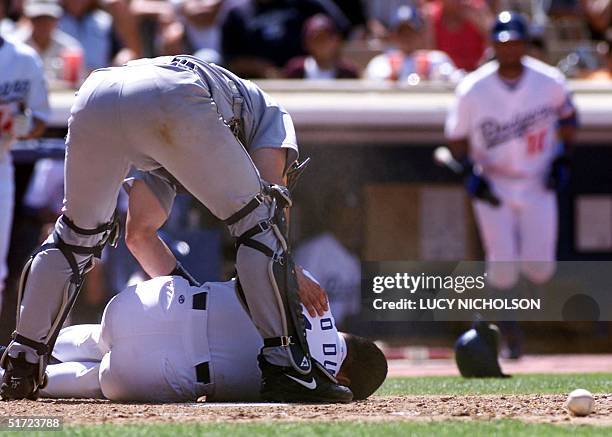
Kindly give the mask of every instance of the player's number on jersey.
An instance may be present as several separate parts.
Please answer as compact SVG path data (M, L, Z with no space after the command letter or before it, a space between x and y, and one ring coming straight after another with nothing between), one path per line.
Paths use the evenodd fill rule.
M536 155L540 153L544 150L546 130L543 129L537 132L529 134L527 137L527 154L530 156Z

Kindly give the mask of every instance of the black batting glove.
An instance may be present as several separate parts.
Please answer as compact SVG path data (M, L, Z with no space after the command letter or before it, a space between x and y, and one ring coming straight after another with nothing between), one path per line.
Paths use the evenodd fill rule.
M493 206L498 207L501 203L498 197L492 192L489 181L485 177L475 173L473 165L469 159L463 161L464 171L464 185L468 193L471 197L479 199L489 203Z

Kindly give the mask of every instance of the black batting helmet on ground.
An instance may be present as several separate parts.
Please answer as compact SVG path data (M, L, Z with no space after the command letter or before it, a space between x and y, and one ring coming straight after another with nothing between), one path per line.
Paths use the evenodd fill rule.
M501 370L498 360L499 331L496 325L483 321L476 321L472 328L460 336L455 344L455 359L461 375L465 377L508 377L509 375L504 374Z

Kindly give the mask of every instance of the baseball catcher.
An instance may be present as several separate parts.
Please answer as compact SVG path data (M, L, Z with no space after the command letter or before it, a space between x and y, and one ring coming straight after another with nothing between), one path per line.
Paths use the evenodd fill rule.
M162 167L228 226L237 243L236 264L241 298L264 342L258 360L262 375L261 394L264 399L274 401L349 402L353 396L321 363L312 359L306 339L306 328L298 297L296 274L287 237L286 209L292 206L291 194L282 182L287 169L298 155L294 129L290 116L258 87L222 68L188 56L177 56L134 61L122 67L100 69L92 73L80 89L71 111L66 142L65 196L62 215L56 223L54 231L24 267L18 294L19 310L16 329L1 364L5 370L0 395L5 399L36 398L45 381L45 370L61 327L78 294L84 276L107 242L113 244L118 237L118 222L114 213L118 193L131 166L147 171Z

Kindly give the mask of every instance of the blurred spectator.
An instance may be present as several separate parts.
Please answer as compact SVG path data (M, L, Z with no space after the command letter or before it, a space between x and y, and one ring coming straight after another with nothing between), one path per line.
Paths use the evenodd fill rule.
M601 64L598 53L591 47L587 46L578 46L578 47L558 62L557 66L567 78L583 78L600 69Z
M333 1L346 17L350 23L351 28L349 36L349 39L356 39L364 37L367 23L366 16L365 0L333 0Z
M177 18L163 30L161 41L161 54L177 54L186 53L193 54L200 51L200 56L209 62L222 63L221 36L221 25L229 7L239 2L235 0L171 0L174 6Z
M304 26L304 46L309 56L294 58L290 60L285 70L284 76L288 78L297 79L349 79L358 77L358 73L355 67L349 62L341 58L342 36L331 19L327 15L317 14L307 20Z
M10 37L14 30L15 25L13 21L8 17L8 4L9 0L0 0L0 36L5 37Z
M486 2L490 10L493 14L495 14L504 9L510 9L507 7L502 7L503 0L486 0ZM532 0L532 4L534 2L540 1L541 0Z
M434 0L428 4L427 12L431 25L433 47L448 54L453 61L457 68L471 71L477 68L487 45L489 31L493 17L487 5L481 0Z
M581 0L546 0L545 4L545 8L548 15L555 18L568 16L575 17L580 15L580 4Z
M85 53L85 65L87 70L93 70L114 64L121 65L134 58L139 57L142 51L135 17L130 10L127 0L106 0L104 3L106 11L100 10L97 0L63 0L64 8L64 14L59 21L59 28L79 41L83 46ZM118 41L123 47L119 49L113 46ZM115 31L120 41L113 40Z
M415 0L365 0L366 4L366 13L368 30L372 37L376 39L386 39L388 36L388 30L395 16L397 10L402 6L415 6Z
M24 7L24 14L29 20L29 25L22 29L19 37L27 44L34 48L42 59L46 77L48 81L71 80L75 82L81 78L83 54L83 50L79 42L57 28L58 21L62 14L62 10L58 0L27 0ZM70 61L74 56L74 64ZM70 69L75 71L68 71Z
M599 40L604 40L606 36L606 32L612 25L612 0L580 0L582 11L586 18L591 32L592 39Z
M158 49L161 38L157 36L162 33L166 27L172 24L175 20L174 8L170 1L166 0L132 0L130 3L130 9L138 22L138 26L143 46L142 48L144 57L153 57L161 53Z
M305 54L302 44L302 28L308 18L319 13L329 15L344 35L349 29L348 21L336 6L328 0L249 0L245 3L230 9L222 27L222 40L223 54L229 68L237 74L245 77L260 78L280 77L280 70L291 58Z
M408 80L412 83L418 83L420 79L433 80L450 80L456 73L456 69L451 59L441 51L424 49L426 36L424 32L425 24L421 15L416 8L408 6L401 6L397 11L395 16L391 23L389 41L394 47L390 50L373 58L366 68L365 77L369 79L400 81Z
M608 81L612 80L612 31L605 42L600 42L596 47L596 51L592 51L590 47L579 47L559 62L558 67L567 77L597 81Z

